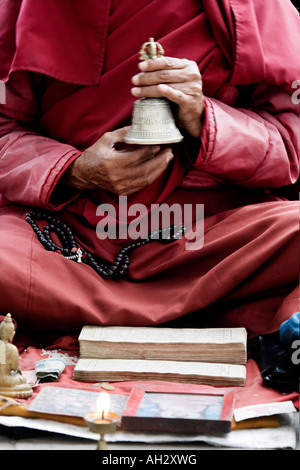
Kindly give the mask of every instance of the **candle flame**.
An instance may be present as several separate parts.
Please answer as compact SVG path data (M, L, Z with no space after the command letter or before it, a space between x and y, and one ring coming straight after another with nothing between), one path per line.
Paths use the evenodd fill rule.
M102 418L109 412L110 404L110 398L108 393L102 392L99 396L97 400L97 413L102 416Z

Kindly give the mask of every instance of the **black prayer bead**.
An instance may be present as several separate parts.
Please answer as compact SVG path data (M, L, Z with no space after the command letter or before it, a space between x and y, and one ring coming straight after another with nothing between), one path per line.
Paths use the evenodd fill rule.
M183 226L177 226L156 230L147 237L122 248L117 254L113 263L105 262L103 260L79 247L70 227L58 218L54 217L52 213L32 210L25 215L25 221L29 223L36 234L38 239L47 251L56 252L68 259L86 264L96 271L104 280L108 278L115 279L124 276L129 266L130 260L128 255L135 249L149 243L154 241L171 242L183 235L185 230ZM42 221L44 219L47 223L42 230L35 221L36 219ZM51 233L55 233L60 241L61 246L55 243L51 237Z

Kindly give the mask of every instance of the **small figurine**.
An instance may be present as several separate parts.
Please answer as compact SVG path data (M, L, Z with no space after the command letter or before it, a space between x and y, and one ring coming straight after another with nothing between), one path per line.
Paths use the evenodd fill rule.
M15 327L10 313L9 312L0 324L0 395L21 398L29 398L32 394L32 388L27 382L19 366L19 355L17 347L12 343L15 333Z

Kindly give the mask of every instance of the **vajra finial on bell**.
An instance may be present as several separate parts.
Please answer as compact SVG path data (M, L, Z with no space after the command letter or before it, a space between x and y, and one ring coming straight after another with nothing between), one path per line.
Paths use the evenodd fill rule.
M134 109L132 119L132 125L125 138L125 142L129 144L138 144L142 145L149 144L166 144L179 142L183 140L183 137L176 126L170 103L166 98L142 98L134 102ZM149 38L149 41L144 43L140 50L140 60L156 59L164 55L164 50L161 45L152 38Z
M154 41L154 38L150 37L148 42L145 42L142 46L139 53L140 55L140 60L156 59L157 58L164 56L164 50L162 46L157 42Z

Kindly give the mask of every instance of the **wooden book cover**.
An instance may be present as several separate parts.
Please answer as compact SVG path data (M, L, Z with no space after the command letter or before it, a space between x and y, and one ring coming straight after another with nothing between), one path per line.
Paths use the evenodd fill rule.
M98 381L106 381L110 382L148 380L153 381L164 381L195 384L206 384L218 386L244 386L246 375L246 369L245 365L240 365L220 363L187 362L179 361L174 361L132 360L80 358L75 367L73 373L74 380L91 382Z
M247 334L245 328L209 328L205 329L183 328L139 327L114 327L84 326L79 336L80 352L80 358L155 360L162 360L206 362L218 362L234 364L245 364L247 359Z

